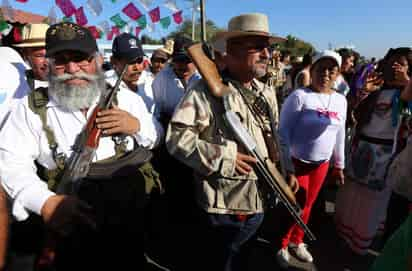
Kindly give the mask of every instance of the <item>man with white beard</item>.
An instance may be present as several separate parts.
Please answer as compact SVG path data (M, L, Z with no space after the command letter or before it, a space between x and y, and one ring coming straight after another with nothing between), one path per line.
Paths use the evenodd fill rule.
M95 124L102 133L88 176L80 181L73 195L55 194L53 188L66 164L67 158L71 156L77 135L83 130L101 95L108 92L101 66L101 58L97 57L97 44L89 30L73 23L60 23L51 26L46 33L46 55L50 61L49 87L36 89L13 110L8 121L0 132L0 177L2 184L12 201L11 210L14 217L19 220L24 220L31 213L41 216L46 228L55 236L55 266L57 270L100 269L122 270L142 263L135 258L144 258L136 248L143 245L142 222L142 203L144 199L144 179L137 173L142 161L130 161L129 156L144 147L150 149L158 143L161 136L154 120L140 97L131 91L121 90L117 92L112 108L98 112ZM48 184L38 177L34 162L43 167ZM123 247L135 247L125 251ZM94 168L95 175L90 175Z

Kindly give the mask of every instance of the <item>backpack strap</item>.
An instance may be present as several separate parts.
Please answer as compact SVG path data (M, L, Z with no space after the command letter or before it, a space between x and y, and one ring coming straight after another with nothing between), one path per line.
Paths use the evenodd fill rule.
M29 108L40 117L42 124L43 130L45 133L48 141L49 147L52 152L53 158L57 166L61 171L64 167L65 157L62 155L57 153L57 149L58 145L53 131L47 124L47 108L46 106L49 101L47 90L49 89L42 87L36 89L29 94L28 100L29 104Z
M41 87L30 92L28 99L28 103L29 107L33 112L39 116L42 123L43 130L45 133L48 141L49 147L52 152L53 159L57 165L57 169L51 170L47 169L36 163L38 170L38 174L40 178L47 182L49 188L54 192L56 187L64 168L65 157L64 154L57 154L57 147L58 145L54 133L51 128L47 124L47 108L46 106L49 101L47 90L49 89Z

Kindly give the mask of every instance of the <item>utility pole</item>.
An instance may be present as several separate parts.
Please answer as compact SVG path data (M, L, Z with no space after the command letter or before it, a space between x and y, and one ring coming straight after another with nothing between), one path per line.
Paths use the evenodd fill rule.
M192 40L195 40L195 28L196 20L195 22L196 17L195 2L193 2L192 13Z
M205 11L205 5L204 0L200 0L200 4L201 24L201 36L202 42L205 42L206 40L206 28Z

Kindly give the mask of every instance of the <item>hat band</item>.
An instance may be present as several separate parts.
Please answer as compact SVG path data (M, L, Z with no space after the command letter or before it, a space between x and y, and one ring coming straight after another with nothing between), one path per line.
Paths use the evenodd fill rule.
M231 30L227 31L228 33L233 32L240 32L253 34L260 35L260 34L268 36L270 35L269 32L257 30Z
M31 43L40 42L44 42L45 44L45 39L41 38L34 38L32 39L27 39L22 41L21 44L26 43Z

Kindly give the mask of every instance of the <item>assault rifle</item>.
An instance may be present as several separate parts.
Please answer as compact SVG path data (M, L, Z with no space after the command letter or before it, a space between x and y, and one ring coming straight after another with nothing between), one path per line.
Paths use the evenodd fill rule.
M292 216L296 222L303 230L310 240L317 240L314 235L303 221L301 217L301 209L297 202L293 193L282 175L277 169L275 165L271 163L268 159L265 160L257 150L255 141L241 123L238 116L232 111L228 110L225 101L225 96L231 92L230 88L224 84L216 65L213 61L213 53L208 45L204 43L198 43L186 48L191 58L209 89L214 97L223 98L226 110L225 115L226 122L238 141L245 147L248 152L256 158L257 162L255 168L257 175L260 176L270 190L270 193L278 199L282 203Z
M56 190L57 193L62 194L73 194L81 179L87 176L88 172L89 172L91 163L97 149L101 135L101 129L98 129L96 123L97 114L102 110L109 109L112 105L113 100L127 70L128 64L126 64L118 78L113 88L109 89L106 93L102 94L98 104L89 118L85 127L77 137L75 143L72 148L72 153L65 165L63 173Z

